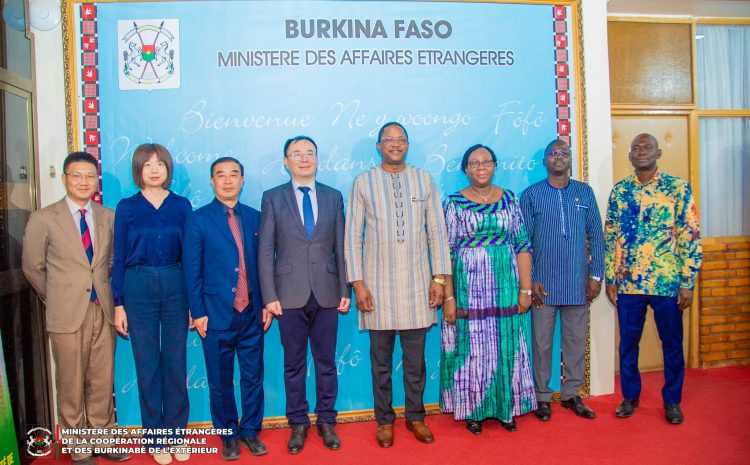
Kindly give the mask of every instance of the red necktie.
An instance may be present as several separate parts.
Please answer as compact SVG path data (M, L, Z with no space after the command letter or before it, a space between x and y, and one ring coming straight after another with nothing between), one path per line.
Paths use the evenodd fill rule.
M243 240L242 242L239 220L234 214L234 210L230 208L228 211L228 220L229 226L236 243L239 254L239 273L234 304L234 309L241 313L249 304L249 296L245 258Z

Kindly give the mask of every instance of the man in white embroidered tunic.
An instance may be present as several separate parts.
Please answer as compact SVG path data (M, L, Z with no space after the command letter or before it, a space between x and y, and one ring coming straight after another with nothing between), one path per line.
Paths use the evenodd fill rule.
M450 259L445 221L439 193L430 173L404 163L409 144L407 132L401 124L390 121L380 129L376 146L381 155L382 164L363 173L355 179L350 196L346 221L346 246L347 278L354 288L359 317L359 329L369 329L375 414L378 425L376 439L381 448L393 445L393 424L395 416L392 404L392 359L395 337L399 335L403 353L406 426L420 442L431 443L435 439L424 422L425 411L423 401L425 382L425 339L428 328L437 322L435 309L443 303L445 275L450 273Z

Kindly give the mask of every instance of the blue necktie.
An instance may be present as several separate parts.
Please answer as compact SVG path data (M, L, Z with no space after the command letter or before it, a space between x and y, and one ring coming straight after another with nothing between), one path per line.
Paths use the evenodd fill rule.
M313 211L311 198L309 194L310 187L305 186L301 186L297 188L303 193L303 220L304 226L309 238L312 238L315 227L315 224Z

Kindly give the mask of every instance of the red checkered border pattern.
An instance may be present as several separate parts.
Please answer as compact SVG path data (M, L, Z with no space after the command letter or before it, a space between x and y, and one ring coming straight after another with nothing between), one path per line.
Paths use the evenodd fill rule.
M553 26L554 36L555 70L557 121L557 127L558 139L563 140L569 145L571 136L570 119L569 67L568 65L567 12L566 7L562 6L554 6L553 8L554 28ZM565 382L564 371L564 360L561 356L560 364L561 384Z
M556 93L557 125L558 138L570 144L571 131L570 112L569 66L568 57L567 10L565 6L555 5L553 8L553 20L555 71Z
M97 4L80 4L80 16L81 20L80 27L81 67L80 71L82 97L81 101L83 118L82 140L83 150L96 158L98 162L99 186L93 200L98 203L102 203L101 182L101 160L99 96L98 61L97 9Z

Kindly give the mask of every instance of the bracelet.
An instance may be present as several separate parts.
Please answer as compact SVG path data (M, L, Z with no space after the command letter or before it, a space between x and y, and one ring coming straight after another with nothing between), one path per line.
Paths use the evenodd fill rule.
M454 300L454 296L450 296L445 298L444 297L443 302L451 301L449 300Z

